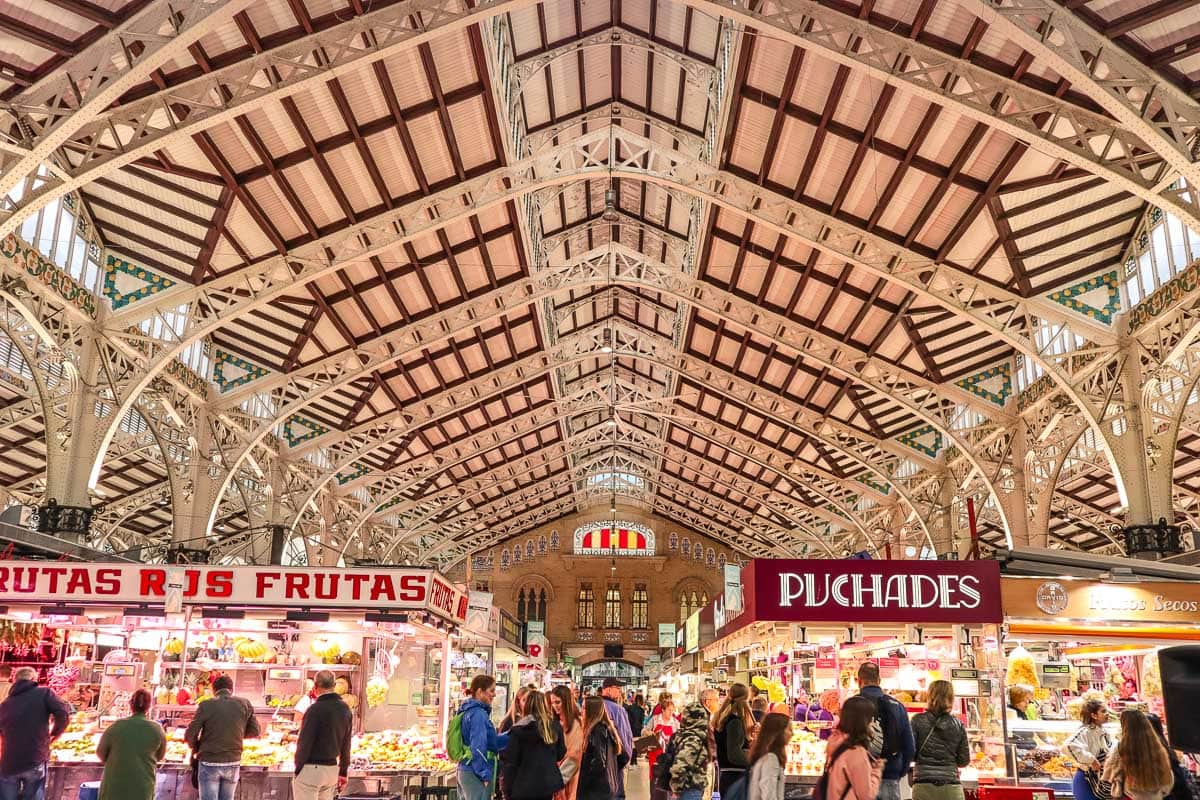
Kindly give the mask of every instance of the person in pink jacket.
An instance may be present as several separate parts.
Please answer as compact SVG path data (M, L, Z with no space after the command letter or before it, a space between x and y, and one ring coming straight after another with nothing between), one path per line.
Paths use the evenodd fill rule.
M842 707L839 723L828 740L826 770L828 775L826 789L826 800L875 800L879 790L884 763L882 759L872 759L868 749L870 741L869 727L875 710L872 701L857 695L848 699Z

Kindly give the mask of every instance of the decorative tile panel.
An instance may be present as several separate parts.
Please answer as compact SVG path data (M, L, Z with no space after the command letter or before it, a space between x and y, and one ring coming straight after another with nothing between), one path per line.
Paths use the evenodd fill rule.
M897 442L931 458L936 458L943 445L943 436L931 425L927 424L895 437Z
M328 433L330 429L321 424L298 415L291 415L284 425L284 435L290 447L294 447L304 442Z
M1006 361L988 368L976 374L955 380L955 385L976 396L1002 407L1012 393L1012 374L1010 362Z
M157 294L176 285L176 281L158 274L144 267L132 263L109 254L106 258L102 292L110 301L114 310L118 310L124 307Z
M216 348L213 357L213 370L212 374L213 382L222 393L260 379L268 374L269 370L232 353Z
M1112 325L1113 316L1120 310L1119 278L1116 270L1111 270L1052 293L1048 295L1048 299L1076 312L1107 325Z

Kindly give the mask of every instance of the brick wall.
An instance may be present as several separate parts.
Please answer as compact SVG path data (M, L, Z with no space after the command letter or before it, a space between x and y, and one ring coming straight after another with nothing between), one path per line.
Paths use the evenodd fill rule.
M632 509L617 513L618 520L649 526L655 537L655 556L617 556L615 573L609 556L576 555L573 551L574 532L581 525L609 520L612 515L600 511L572 515L533 530L472 557L472 584L486 583L498 606L516 615L520 589L547 591L546 631L552 653L565 652L582 664L601 659L604 643L624 644L626 660L641 665L645 657L657 652L657 627L660 622L680 624L680 592L706 594L711 600L722 586L721 556L736 562L735 551L666 519ZM577 600L581 584L590 584L594 595L594 627L584 630L577 625ZM621 594L621 628L605 629L605 593L611 583L619 586ZM646 629L632 629L632 597L638 584L646 585L648 604ZM685 538L692 553L700 542L702 559L681 554ZM520 562L514 561L514 548L520 548ZM711 567L708 560L710 548L715 559ZM677 547L670 548L673 533ZM557 532L558 549L552 547Z

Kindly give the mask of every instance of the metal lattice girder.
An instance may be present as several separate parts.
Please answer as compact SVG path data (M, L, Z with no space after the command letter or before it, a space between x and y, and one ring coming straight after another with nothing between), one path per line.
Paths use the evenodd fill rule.
M977 66L811 0L778 0L762 5L753 0L734 0L718 4L724 15L808 50L818 49L820 55L845 66L865 71L888 84L901 84L906 91L1031 144L1036 149L1097 176L1186 221L1195 231L1200 229L1200 195L1158 181L1155 175L1146 176L1138 156L1158 152L1160 136L1140 138L1147 126L1127 113L1114 114L1116 121ZM980 17L991 24L1008 18L1025 22L1024 15L1045 10L1057 20L1074 15L1049 0L1002 0L1019 8L1019 12L997 0L972 0L976 5L999 10ZM1018 42L1043 60L1056 50L1043 44L1034 52L1033 41L1041 34L1031 33ZM1192 120L1192 111L1170 102L1170 110ZM1156 99L1166 81L1155 79L1150 90ZM1126 87L1119 79L1109 91L1123 95ZM1103 53L1111 53L1118 49L1105 40ZM1069 48L1077 48L1077 39L1068 36ZM1091 61L1079 51L1080 63ZM1075 78L1059 69L1059 73L1075 82ZM1137 105L1133 91L1127 102ZM1168 162L1179 163L1178 152ZM1061 54L1050 61L1064 61Z
M928 264L914 253L864 231L620 129L594 131L552 152L500 170L300 248L293 256L238 270L203 286L165 292L133 307L129 316L114 315L110 337L121 337L127 326L160 308L205 307L212 315L194 314L178 341L161 345L147 363L124 375L114 387L124 405L186 346L226 323L316 279L381 252L422 233L536 189L595 173L649 180L682 189L901 286L997 336L1046 369L1052 380L1071 398L1103 436L1107 436L1095 409L1107 401L1105 357L1114 350L1112 330L1047 300L1020 297L950 267ZM494 291L402 329L397 334L359 349L373 364L398 352L416 352L434 339L447 339L450 332L471 330L484 318L498 315L558 291L570 277L552 271ZM305 368L299 376L266 377L260 385L294 381L304 392L360 370L362 359L347 352ZM1050 353L1030 337L1044 319L1055 323L1061 336L1101 342L1066 354ZM607 163L610 147L618 153L615 165ZM592 284L607 282L607 275L592 275ZM741 300L725 313L747 305Z
M568 438L546 446L516 460L499 464L486 471L461 480L454 479L450 485L431 495L421 496L416 513L409 516L399 508L394 514L408 530L421 530L430 523L437 523L457 505L471 502L502 484L511 482L517 484L534 468L554 461L584 455L588 464L594 464L596 450L612 447L620 453L633 452L652 458L662 453L669 462L690 469L713 469L711 464L697 465L686 460L699 458L656 435L640 430L636 426L620 425L614 437L607 425L599 424L578 431ZM804 501L745 479L717 477L710 478L713 482L766 506L798 529L809 532L818 544L820 537L808 527L804 518L813 515L843 527L854 527L867 536L867 529L856 516L848 516L807 505ZM659 480L651 474L644 474L643 480L650 483ZM584 464L576 463L573 468L577 475ZM654 473L652 468L644 472Z
M562 476L550 476L519 492L513 493L464 514L453 522L439 526L438 536L443 542L424 554L424 558L434 558L457 537L481 523L490 528L498 520L502 522L507 516L515 516L558 496L561 492ZM716 524L724 533L719 539L753 557L780 557L788 554L787 530L759 519L747 518L743 510L740 514L720 509L711 503L701 504L704 513L710 515L709 528ZM683 504L659 494L654 499L655 504L670 508L686 509ZM748 527L754 532L748 536L740 531Z
M47 179L22 198L19 204L0 215L0 237L17 229L21 221L55 199L121 167L255 108L308 89L456 30L462 30L498 12L498 6L508 11L536 4L537 0L494 0L468 4L460 0L406 0L379 10L369 11L327 29L262 52L192 80L99 113L88 113L56 147L63 147L71 156L66 176ZM194 4L220 5L226 2L240 9L248 0L189 0ZM157 2L154 7L167 9L179 3Z
M498 524L477 523L460 532L454 531L431 549L421 554L422 559L438 561L443 567L450 567L468 555L518 535L541 523L561 517L576 510L573 498L563 498L548 505L549 512L544 513L538 508L515 516ZM715 520L660 495L656 495L651 509L717 541L725 543L749 558L779 557L779 550L745 537L739 532ZM757 532L758 520L742 520L738 523L750 526Z
M326 481L378 448L438 419L459 413L467 407L566 364L603 355L604 330L592 329L582 335L564 338L554 349L537 353L510 366L499 369L471 382L454 387L408 410L398 411L350 430L336 448L324 450L324 460L331 465L324 477ZM647 331L620 323L608 329L618 337L607 345L618 349L615 355L644 359L674 370L705 376L701 382L736 396L783 399L768 389L755 386L720 367L676 351L674 343L654 337ZM1005 435L1006 429L985 418L972 428L958 424L959 430L952 430L945 421L931 422L951 441L957 442L969 459L973 448L984 448L991 440ZM810 344L805 355L833 369L833 361L822 361L818 346ZM886 442L880 446L919 461L919 454ZM993 473L972 460L972 467L978 468L985 481ZM849 426L838 427L846 436L863 435ZM823 419L824 426L838 426L834 420ZM241 460L236 456L231 463L235 469ZM875 387L882 393L886 387ZM403 427L396 426L402 419Z
M108 538L133 514L146 506L172 498L172 488L170 482L160 482L120 496L113 501L104 503L96 510L92 525L93 531L103 534L104 538Z
M457 527L474 525L478 522L493 523L497 515L540 499L547 493L560 494L565 480L577 483L598 468L612 467L612 453L596 453L596 447L604 447L603 437L589 444L584 436L584 444L573 447L568 443L560 447L560 457L565 458L574 453L592 454L571 467L568 475L556 473L506 491L501 497L467 509L461 515L430 522L432 515L422 518L414 524L401 523L402 531L383 554L385 560L392 556L394 548L408 541L410 535L429 529L439 534ZM685 496L735 530L740 528L750 520L745 509L699 490L695 486L664 475L643 477L646 484ZM789 531L770 521L759 519L757 523L770 534L756 540L757 547L770 549L774 544L786 553ZM788 519L796 531L816 543L821 543L821 534L801 522ZM643 492L624 487L617 489L618 496L649 499ZM603 493L608 500L614 492L607 490ZM627 451L617 456L626 459L630 457ZM638 448L646 451L645 445Z
M753 385L748 382L729 378L701 362L696 367L701 370L696 378L701 384L746 404L757 413L785 429L792 428L819 439L883 476L914 509L926 510L921 504L928 494L933 462L926 463L923 470L905 470L905 463L920 464L925 461L917 453L889 441L882 441ZM436 452L407 462L405 466L379 478L369 477L366 484L369 495L368 508L352 530L357 530L370 515L405 495L414 486L426 481L456 461L465 461L491 444L499 444L503 439L491 438L503 428L497 427L466 441L443 447ZM957 468L956 480L960 486L966 486L974 469L963 459L957 459L954 464ZM533 429L528 418L523 416L513 423L515 439ZM644 335L638 358L658 360L646 346L648 338ZM556 408L545 412L551 420L560 415ZM608 399L593 389L592 394L600 397L602 409ZM990 495L990 484L982 480L979 484ZM675 352L667 345L663 358Z
M511 98L510 118L519 101L519 95L531 78L547 69L556 61L589 49L618 47L639 49L655 56L656 64L664 60L675 64L684 74L685 80L707 98L716 76L716 69L713 65L691 55L667 47L628 29L613 26L592 33L529 57L519 57L514 63L510 74L516 90Z
M1074 13L1051 0L971 0L966 5L988 24L1011 38L1040 62L1071 82L1074 89L1085 93L1170 165L1172 173L1160 181L1167 185L1181 175L1191 186L1200 186L1200 169L1191 153L1200 127L1200 104L1182 90L1128 53L1119 45L1091 27Z
M618 209L615 213L615 222L601 219L573 225L563 230L540 239L541 264L548 264L560 249L565 253L567 248L575 255L592 250L594 245L589 244L597 232L610 233L613 227L620 229L628 228L636 231L662 248L663 254L660 260L681 269L686 264L691 248L687 237L675 235L646 226L643 220Z
M248 8L254 0L154 0L91 45L0 109L16 123L17 133L5 135L18 150L0 151L0 198L5 198L43 165L49 165L59 147L68 146L85 127L129 89L147 80L154 70L185 54L189 45L229 23L234 15ZM44 187L61 182L57 165L50 176L37 181ZM90 127L91 136L99 137L103 128ZM3 226L4 236L15 230L17 225Z
M901 374L893 364L865 354L834 338L801 327L783 316L749 305L733 294L683 274L623 246L614 245L591 252L555 270L538 274L534 280L550 276L555 293L569 286L603 285L605 280L652 288L796 350L806 358L875 391L931 424L952 441L971 459L994 439L1005 434L999 410L987 405L992 415L964 425L968 407L985 408L984 401L958 389L943 387L912 373ZM391 341L416 339L418 327L430 328L430 321L439 322L432 329L441 340L478 327L484 317L455 308L376 340L352 354L339 354L289 374L264 378L229 394L221 416L233 421L233 430L246 432L240 451L233 459L231 469L236 469L252 448L259 444L276 426L311 403L385 366L412 356L431 344L428 340L409 350L393 349ZM522 360L516 364L481 379L493 387L512 386L514 380L527 379L530 369L545 369L575 357L573 353L550 350ZM661 360L670 369L688 369L690 364L706 364L691 357L673 356ZM276 409L273 415L256 418L241 406L254 395L261 401L250 406ZM478 400L474 381L463 401L455 401L453 408ZM598 352L601 346L588 342L586 353ZM452 315L462 321L458 327L444 321ZM992 474L979 463L975 464L985 476ZM489 309L493 308L491 299L480 298ZM465 387L455 387L450 396L458 394ZM681 357L688 363L671 363ZM508 307L492 313L512 311ZM569 347L579 347L575 339Z
M614 246L584 255L558 271L574 273L583 285L601 282L601 276L641 284L683 300L794 349L808 359L869 388L927 422L959 448L986 482L995 471L975 456L984 453L992 441L1009 435L1002 415L972 417L957 403L968 398L967 393L941 387L918 375L901 375L892 363L850 353L844 342L799 328L781 315L763 311L712 285L685 276L630 249ZM265 396L255 383L242 392L232 392L221 417L238 421L235 429L255 432L242 439L241 449L230 462L230 470L236 470L249 453L283 420L315 401L387 364L413 354L393 351L384 338L372 345L373 353L359 353L354 356L337 355L338 367L346 367L346 371L315 373L303 371L264 380L272 392ZM504 389L568 363L603 352L602 331L593 330L588 337L572 337L564 346L546 350L443 393L412 410L404 409L365 425L372 433L382 426L387 442L397 437L396 419L425 423L442 415L455 413L488 393ZM656 342L651 350L635 350L628 355L649 356L673 371L720 372L711 364L674 351L673 342ZM276 409L276 414L256 421L240 405L254 392L263 400L253 407ZM359 446L329 458L336 470L345 469L367 453ZM622 329L631 344L649 335L624 325ZM466 317L470 330L480 324L479 317ZM444 335L455 333L445 325L438 330ZM553 282L562 288L568 276ZM753 386L747 381L738 379L738 386ZM722 372L716 379L732 380ZM400 333L410 336L408 326Z
M433 471L427 471L417 464L416 482L396 488L382 503L389 504L393 498L401 498L410 485L433 485L448 468L468 462L483 451L519 441L530 432L570 414L574 415L607 411L609 407L609 388L589 384L572 396L538 408L454 445L451 453L444 450L420 458L430 464ZM815 466L784 455L773 449L737 432L726 423L720 424L675 410L663 416L743 458L787 476L803 476L797 481L839 507L847 515L854 514L853 499L837 497L844 488L840 478ZM658 405L669 406L673 398L629 399L644 396L636 387L620 384L617 388L618 409L638 413L658 413L644 409ZM315 494L335 473L310 469L308 473L313 485L302 502L293 506L298 514L314 507ZM387 509L388 516L402 516L438 497L440 490L433 495L400 503ZM887 474L861 463L862 471L870 473L869 481L890 483ZM906 492L901 487L891 487L912 509L916 510ZM819 433L809 428L806 434L819 439ZM367 483L373 476L363 476ZM297 516L294 528L301 522Z
M528 133L522 143L521 157L527 157L554 145L556 139L575 136L582 132L584 125L613 121L618 123L649 127L664 132L674 139L682 150L699 159L703 157L705 145L704 139L695 133L648 114L619 98L603 107L573 115L552 125Z
M187 328L174 343L165 343L142 367L149 373L139 381L145 383L184 348L222 325L328 274L384 252L419 235L535 190L596 174L647 180L690 193L896 284L1003 339L1035 363L1043 365L1065 391L1073 395L1079 352L1052 355L1031 339L1032 321L1043 320L1060 325L1063 332L1099 344L1087 354L1094 355L1116 341L1113 330L1043 298L1024 298L945 265L930 265L924 257L875 235L704 164L620 128L594 131L557 149L498 170L296 249L290 255L232 271L201 286L169 290L130 307L130 312L114 314L107 329L110 336L120 338L132 324L182 305L211 312L192 314ZM529 292L506 289L480 297L514 306ZM611 138L618 155L615 164L607 163Z

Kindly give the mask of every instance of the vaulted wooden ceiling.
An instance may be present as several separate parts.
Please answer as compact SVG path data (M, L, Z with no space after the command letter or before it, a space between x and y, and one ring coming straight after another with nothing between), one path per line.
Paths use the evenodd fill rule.
M381 0L259 0L204 35L115 100L115 109L154 100L179 109L186 89L215 74L208 100L233 110L154 143L119 169L100 170L78 189L106 248L182 286L216 283L422 201L587 137L608 135L606 166L470 213L288 291L224 322L208 337L211 349L278 376L403 335L407 328L579 260L630 259L668 265L713 295L609 275L509 305L327 391L297 412L313 435L288 436L286 418L272 441L282 460L306 460L327 472L325 490L360 505L355 531L389 537L378 553L458 557L579 506L635 503L728 538L746 552L840 554L848 549L933 543L928 509L896 482L944 468L949 436L929 450L926 395L958 403L968 427L1005 409L970 389L974 375L1017 360L1011 342L866 265L850 263L737 209L621 167L641 138L821 218L828 218L1016 299L1036 299L1121 267L1148 202L1122 185L1065 160L1039 140L1021 139L999 111L993 123L952 97L944 101L866 68L867 37L850 37L841 56L815 39L807 46L723 12L721 4L672 0L554 0L490 3L499 10L327 71L320 79L240 105L238 85L222 78L255 59L302 48L316 66L339 63L348 29L367 53L384 30L458 3ZM792 1L760 7L763 15L789 9L803 34L828 23L822 13L908 42L1084 114L1103 116L1101 105L998 23L991 2L947 0ZM14 101L155 0L0 0L0 98ZM1060 6L1192 98L1200 80L1200 9L1174 0L1069 0ZM1050 520L1051 539L1085 549L1109 545L1103 526L1122 503L1102 459L1077 459L1064 471ZM146 497L118 523L128 537L169 538L173 517L160 457L129 447L109 455L98 484L102 498ZM6 430L0 481L17 489L35 483L44 463L42 431L36 418ZM407 410L453 397L453 403L343 455L337 445ZM984 542L1004 544L1009 534L983 483L964 480L961 494L977 496ZM1198 491L1193 433L1175 464L1180 486ZM396 480L397 470L432 454L446 458L439 470L410 481ZM218 515L216 533L236 534L252 523L234 506ZM862 379L840 359L847 356L895 378ZM291 522L311 521L320 502L296 502ZM1146 176L1165 166L1153 152L1134 156ZM251 399L252 388L214 401L216 407ZM760 320L722 311L739 306L763 309ZM60 157L78 165L83 156L66 146Z

